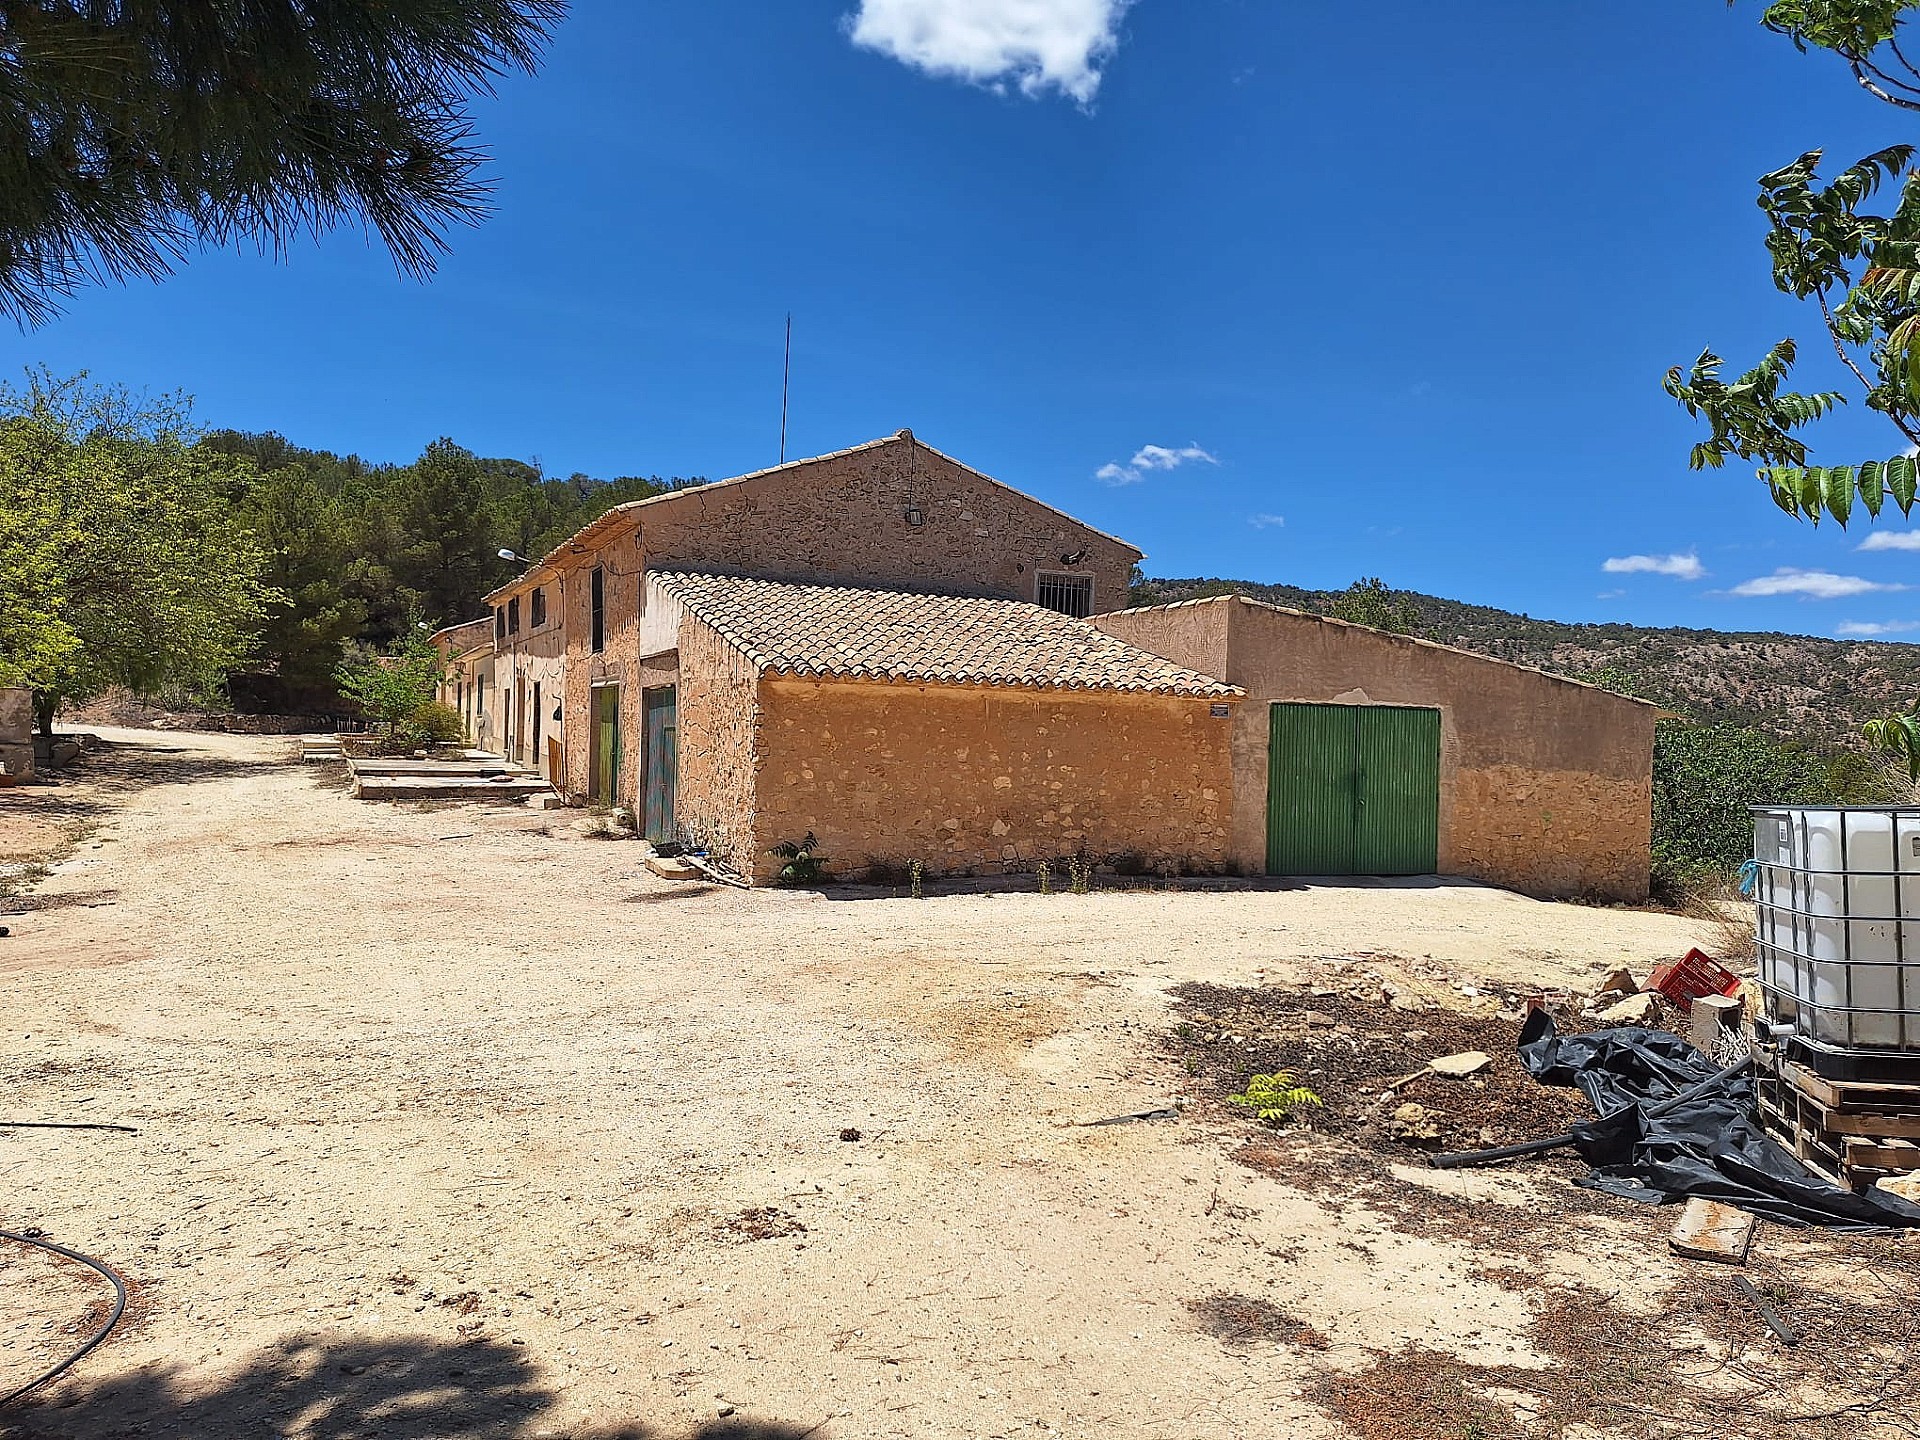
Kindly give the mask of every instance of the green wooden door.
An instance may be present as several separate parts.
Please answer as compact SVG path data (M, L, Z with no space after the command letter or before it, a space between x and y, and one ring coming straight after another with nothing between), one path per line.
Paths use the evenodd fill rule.
M1437 867L1439 785L1440 712L1436 709L1375 706L1354 708L1357 800L1355 873L1375 875L1432 874Z
M1437 867L1440 720L1438 710L1412 707L1276 704L1271 707L1268 815L1268 873L1299 875L1393 875L1433 873Z
M1356 836L1354 823L1355 767L1350 706L1273 705L1271 713L1268 818L1268 873L1287 875L1333 875L1354 873Z
M677 690L670 686L643 691L644 737L644 837L655 842L675 839L675 796L677 777Z
M592 726L592 768L589 799L607 805L618 805L618 792L620 747L619 714L619 685L602 685L593 688Z

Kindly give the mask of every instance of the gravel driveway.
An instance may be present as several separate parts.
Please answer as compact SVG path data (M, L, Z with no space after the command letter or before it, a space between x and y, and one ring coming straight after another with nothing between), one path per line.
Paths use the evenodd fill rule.
M1319 1368L1411 1342L1529 1364L1530 1301L1483 1275L1484 1254L1233 1162L1234 1137L1201 1117L1090 1128L1078 1122L1169 1103L1184 1078L1156 1044L1175 983L1295 983L1317 956L1386 952L1478 974L1554 984L1676 952L1699 937L1673 916L1545 904L1469 885L902 898L736 890L662 882L639 867L636 846L586 838L574 812L392 808L354 801L282 739L123 731L96 772L101 830L44 883L1 947L0 1118L124 1120L140 1132L0 1130L0 1228L33 1227L118 1265L136 1286L132 1324L13 1417L26 1435L676 1435L720 1420L736 1436L1337 1435L1306 1391ZM89 1283L9 1246L0 1250L0 1392L60 1354L96 1296ZM1308 1324L1328 1348L1224 1343L1196 1322L1195 1304L1220 1293L1255 1296ZM1534 1203L1530 1181L1479 1174L1430 1181L1507 1206Z

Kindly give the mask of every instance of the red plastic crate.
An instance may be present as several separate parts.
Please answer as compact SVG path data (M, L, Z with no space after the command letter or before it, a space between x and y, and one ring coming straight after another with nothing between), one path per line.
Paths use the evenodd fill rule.
M1651 973L1648 988L1657 991L1675 1006L1684 1009L1690 1007L1693 1000L1708 995L1730 996L1739 988L1739 978L1701 950L1693 948L1680 960L1659 966Z

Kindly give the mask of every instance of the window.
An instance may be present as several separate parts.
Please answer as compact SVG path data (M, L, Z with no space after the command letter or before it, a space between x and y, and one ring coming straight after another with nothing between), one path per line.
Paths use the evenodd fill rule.
M1040 606L1077 618L1086 618L1093 613L1093 577L1040 571L1037 576L1037 602Z
M533 761L537 766L540 762L539 749L542 731L542 682L534 681L532 688L532 738Z
M597 567L591 572L590 597L590 648L593 653L602 653L605 648L605 570Z
M495 631L496 643L504 641L507 632L506 627L506 612L504 607L495 607Z
M518 634L520 627L520 606L519 597L515 596L509 600L507 608L507 630L509 634Z
M529 628L537 629L546 622L546 599L543 588L538 587L531 591Z

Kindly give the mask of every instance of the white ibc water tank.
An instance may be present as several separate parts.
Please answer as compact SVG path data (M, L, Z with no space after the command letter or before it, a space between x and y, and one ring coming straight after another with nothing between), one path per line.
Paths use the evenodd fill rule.
M1779 807L1755 810L1756 912L1760 980L1774 1018L1820 1049L1881 1053L1920 1052L1920 808Z

